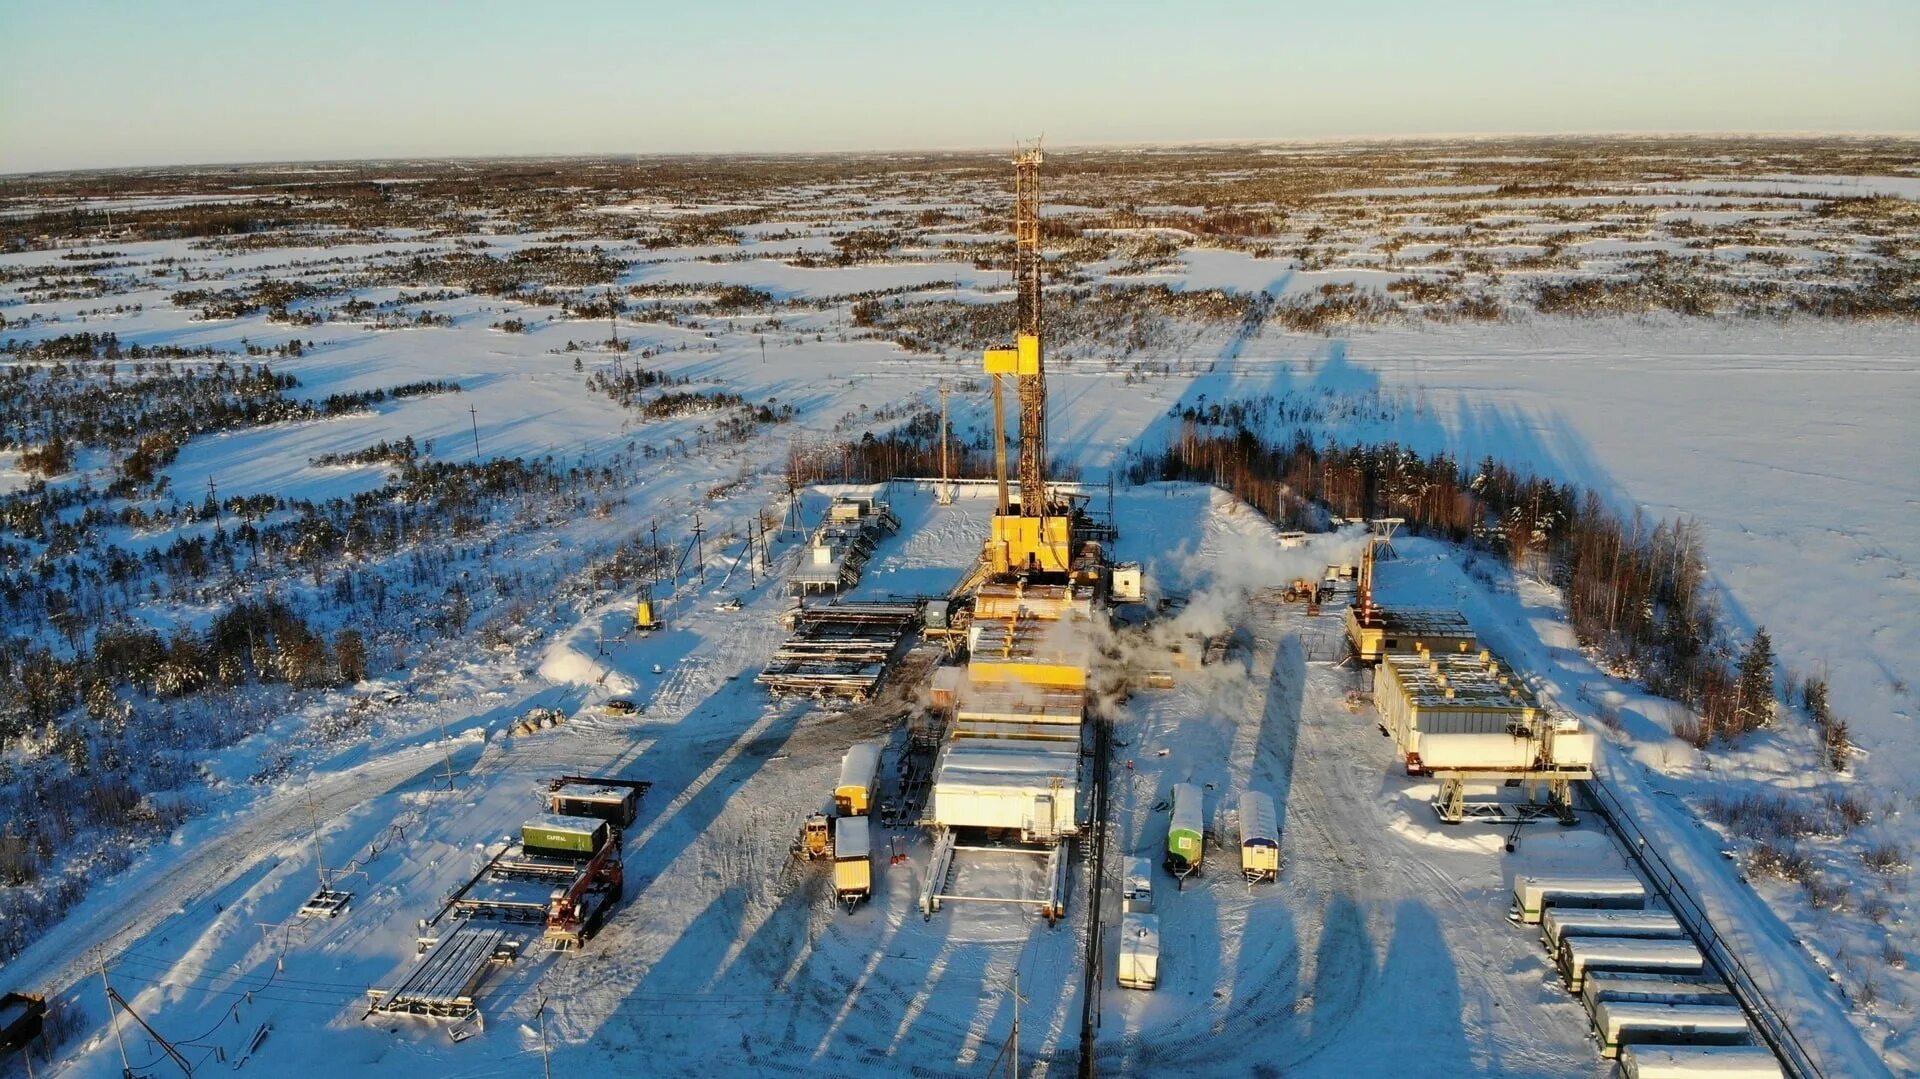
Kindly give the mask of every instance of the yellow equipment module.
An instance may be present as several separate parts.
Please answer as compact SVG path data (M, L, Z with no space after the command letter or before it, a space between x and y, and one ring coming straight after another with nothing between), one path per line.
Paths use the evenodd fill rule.
M1037 335L1026 333L1016 335L1016 344L1014 348L989 349L985 351L983 369L986 374L1033 376L1040 374L1040 341Z
M644 592L638 599L636 605L636 629L641 633L651 632L660 628L662 624L655 615L654 604L650 594Z
M988 556L996 575L1032 570L1044 573L1066 574L1071 568L1070 520L1064 516L1037 516L996 515L992 520L991 538L988 545Z

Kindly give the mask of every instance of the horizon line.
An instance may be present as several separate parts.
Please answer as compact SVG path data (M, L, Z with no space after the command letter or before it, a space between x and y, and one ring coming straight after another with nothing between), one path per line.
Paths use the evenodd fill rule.
M659 158L735 158L768 157L793 158L863 157L901 155L974 155L1000 152L1002 148L973 144L911 148L784 150L746 149L698 150L518 152L290 158L47 168L0 172L0 181L143 171L178 171L329 165L448 162L579 161ZM1127 140L1059 144L1052 149L1062 152L1172 148L1364 145L1368 144L1516 140L1522 141L1628 139L1659 139L1674 140L1728 138L1797 141L1817 139L1920 141L1920 130L1824 130L1796 129L1644 130L1598 130L1407 133L1274 137L1231 137L1182 140Z

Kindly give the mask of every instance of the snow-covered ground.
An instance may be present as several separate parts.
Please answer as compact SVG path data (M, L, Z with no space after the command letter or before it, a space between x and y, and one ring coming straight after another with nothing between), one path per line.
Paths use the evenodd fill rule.
M870 905L840 915L819 872L787 857L800 818L818 807L847 744L884 733L898 713L770 702L750 678L777 642L778 586L744 584L736 560L747 520L782 507L787 447L886 431L951 384L956 430L980 431L990 415L972 358L902 350L850 326L850 298L871 290L1006 302L1006 271L978 269L964 249L1003 238L963 223L927 258L837 268L788 263L861 215L918 214L930 203L850 186L781 195L820 202L813 218L740 227L740 246L620 247L622 285L752 286L793 305L736 316L622 322L627 358L709 390L794 405L796 417L739 442L703 445L705 416L648 419L585 385L613 365L604 322L478 292L406 304L452 324L380 331L341 318L308 327L247 318L203 321L168 303L177 263L230 284L389 267L450 239L229 252L184 241L115 242L126 286L106 298L39 300L25 276L6 283L3 339L112 330L124 344L240 347L305 339L302 356L273 359L305 400L429 379L458 381L461 392L389 400L363 412L199 436L166 471L175 491L343 498L381 485L387 468L309 462L411 435L438 460L550 455L567 467L624 467L636 478L575 516L500 538L474 572L543 581L526 633L493 651L458 637L357 690L403 697L341 739L309 733L345 711L345 695L310 697L210 758L200 814L78 903L58 927L0 970L0 982L64 993L87 1017L58 1073L108 1076L122 1065L92 971L101 963L142 1016L208 1066L272 1026L247 1068L279 1073L329 1059L358 1074L526 1072L544 1050L568 1073L979 1073L1012 1029L1011 973L1021 973L1023 1056L1064 1069L1077 1055L1084 923L1048 929L1015 909L954 908L923 922L913 904L925 841L907 829ZM1527 464L1657 517L1697 517L1726 621L1739 633L1765 624L1786 669L1825 673L1860 751L1846 775L1820 771L1801 721L1704 755L1671 738L1671 709L1591 667L1536 582L1470 572L1459 553L1414 541L1382 586L1457 604L1567 708L1616 715L1609 773L1742 949L1771 971L1774 1002L1836 1075L1920 1069L1913 868L1866 869L1869 845L1920 851L1920 752L1913 737L1919 656L1920 334L1910 322L1648 317L1573 320L1520 313L1507 322L1402 323L1329 337L1198 322L1139 355L1065 353L1052 366L1052 458L1097 485L1131 448L1158 445L1178 429L1169 411L1262 394L1318 405L1312 433ZM1102 990L1099 1065L1133 1074L1366 1073L1382 1059L1431 1059L1437 1072L1539 1075L1604 1073L1532 938L1504 922L1506 881L1527 868L1621 864L1594 828L1530 831L1512 856L1488 833L1434 828L1424 788L1397 775L1369 716L1343 707L1350 676L1307 659L1328 625L1244 603L1225 610L1241 628L1230 663L1129 704L1116 731L1135 767L1115 784L1116 846L1148 851L1167 783L1210 782L1209 816L1250 783L1280 803L1288 869L1277 885L1248 890L1233 873L1211 873L1166 900L1167 981L1154 995ZM367 988L389 983L411 958L415 923L469 873L478 852L532 814L546 777L600 769L654 781L628 854L628 901L582 954L532 957L493 976L484 1035L457 1045L413 1021L362 1022ZM1195 487L1120 490L1121 551L1183 591L1256 565L1267 529L1244 507ZM1779 882L1744 883L1719 829L1699 823L1712 797L1756 792L1858 798L1870 819L1805 847L1850 898L1834 910ZM1607 194L1605 204L1672 223L1717 213L1811 266L1837 241L1800 234L1820 194L1912 197L1910 178L1782 176ZM943 592L977 553L989 503L969 492L952 508L903 485L890 493L906 526L867 568L862 597ZM1088 279L1300 297L1330 285L1378 289L1403 272L1363 249L1313 271L1278 253L1190 248L1151 274ZM663 634L629 638L630 599L573 585L569 576L656 523L677 552L698 513L709 537L704 587L684 567ZM1481 240L1520 243L1559 198L1503 198L1440 181L1347 195L1399 204L1392 228L1410 233L1469 209ZM354 911L335 922L295 922L320 861L353 870ZM751 211L758 201L696 207L616 200L608 219ZM533 736L507 733L532 706L563 707L573 721ZM1677 243L1645 217L1597 241ZM634 696L645 715L613 720L590 707L611 694ZM294 574L279 586L324 610L328 592ZM17 452L0 453L0 491L25 487ZM51 265L46 251L0 256L10 273ZM504 253L534 242L524 235L460 237ZM247 783L263 761L285 752L286 777ZM1594 248L1588 270L1605 273L1632 252ZM122 1023L136 1071L156 1049ZM151 617L203 621L207 611L183 602ZM130 548L168 538L113 530Z

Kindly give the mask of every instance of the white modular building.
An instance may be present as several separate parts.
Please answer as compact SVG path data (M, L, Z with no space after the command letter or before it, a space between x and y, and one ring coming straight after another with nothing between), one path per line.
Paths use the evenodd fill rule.
M1375 698L1382 720L1402 756L1409 775L1441 771L1517 772L1553 772L1573 778L1590 778L1598 741L1577 717L1547 711L1511 668L1489 650L1473 653L1430 651L1385 656L1376 670Z
M1078 804L1081 769L1080 742L1013 739L958 738L949 740L939 753L927 807L928 817L934 824L948 828L972 828L1016 832L1027 841L1050 842L1078 832Z

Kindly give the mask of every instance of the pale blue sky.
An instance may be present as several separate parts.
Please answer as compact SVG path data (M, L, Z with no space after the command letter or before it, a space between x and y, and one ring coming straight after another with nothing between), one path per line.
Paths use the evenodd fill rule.
M779 0L428 2L424 0L144 0L0 0L0 172L97 166L436 155L1000 147L1039 132L1056 144L1430 134L1620 131L1920 131L1920 0L1613 0L1375 0L1363 3L1096 3Z

